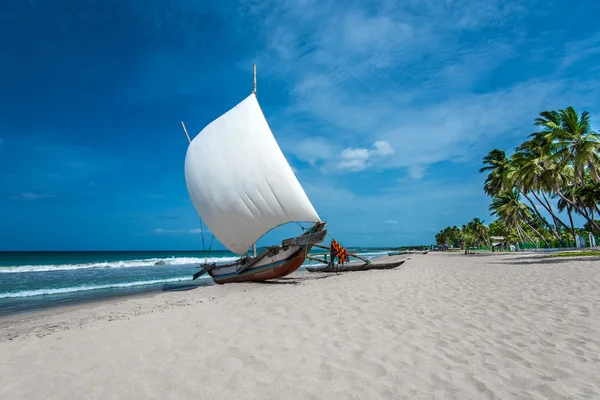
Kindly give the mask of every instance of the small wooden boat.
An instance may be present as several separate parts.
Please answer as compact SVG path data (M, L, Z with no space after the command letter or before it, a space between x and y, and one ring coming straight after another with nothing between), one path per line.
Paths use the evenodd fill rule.
M353 261L346 264L328 264L324 266L306 267L306 270L310 272L330 273L355 271L378 270L393 269L405 263L407 259L400 259L398 256L390 257L382 256L367 262L361 261Z
M403 251L394 251L388 252L388 256L406 255L411 254L421 255L428 254L428 250L423 251L409 250L405 250Z
M261 281L280 278L290 274L297 270L304 262L308 253L316 241L322 241L325 237L326 231L322 230L326 223L317 223L302 235L296 238L288 239L284 240L281 246L271 246L256 257L250 257L242 258L231 264L217 266L211 264L211 267L201 266L202 270L198 272L198 276L207 271L215 283L221 284L238 282Z

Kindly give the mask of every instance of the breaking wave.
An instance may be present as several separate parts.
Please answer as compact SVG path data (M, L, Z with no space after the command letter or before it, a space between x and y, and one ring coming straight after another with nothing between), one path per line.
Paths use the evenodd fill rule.
M209 263L215 262L219 264L236 261L238 257L174 257L172 258L158 258L134 260L105 262L97 262L77 264L38 265L10 266L4 267L0 267L0 273L46 272L51 271L72 270L96 268L120 268L143 267L156 266L158 267L204 263L206 261Z
M16 292L0 293L0 299L6 298L30 297L34 296L60 294L77 292L103 289L120 288L124 288L136 286L157 284L183 281L192 279L188 276L184 277L178 277L165 279L138 281L121 283L117 283L98 285L85 285L61 288L26 290ZM211 278L207 275L198 279L204 279Z

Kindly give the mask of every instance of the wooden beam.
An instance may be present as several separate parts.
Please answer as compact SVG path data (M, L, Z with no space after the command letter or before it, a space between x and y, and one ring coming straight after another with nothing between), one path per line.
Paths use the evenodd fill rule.
M251 259L246 263L237 268L236 269L237 273L239 273L249 268L255 264L260 260L272 254L274 250L273 248L269 248L262 253L258 255L258 256Z
M327 231L319 231L321 232L312 233L307 235L303 235L293 238L286 239L282 241L282 246L285 247L294 246L313 245L317 243L321 242L326 238Z
M361 260L365 262L366 264L370 264L371 263L370 261L359 256L355 253L348 252L349 255L356 258ZM330 250L330 247L316 244L315 244L312 246L319 248Z
M322 259L315 257L307 255L306 258L311 259L309 260L317 261L323 263L328 264L328 261L326 259Z
M368 260L361 257L354 253L349 253L351 252L347 253L351 256L352 256L363 261L367 264L368 264L372 263Z
M182 126L188 140L188 143L191 143L191 140L186 128L183 121L181 121Z
M216 267L216 263L213 263L209 264L205 264L200 266L200 271L197 272L193 274L193 279L191 280L194 280L208 272Z

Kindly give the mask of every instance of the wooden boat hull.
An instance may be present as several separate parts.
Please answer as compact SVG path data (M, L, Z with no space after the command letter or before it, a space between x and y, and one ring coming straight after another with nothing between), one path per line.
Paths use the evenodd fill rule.
M308 244L306 245L295 245L278 248L274 253L262 258L254 265L241 271L236 271L240 264L235 264L228 266L213 269L208 272L215 283L222 284L240 282L253 282L263 281L280 278L290 274L297 270L304 262L308 253L314 244ZM322 231L325 224L321 223L306 231L300 238L308 236ZM257 258L261 258L260 254Z
M289 258L248 269L240 273L224 274L209 273L215 283L222 284L238 282L264 281L267 280L280 278L290 274L297 270L304 262L306 253L309 251L311 246L307 250L300 248Z
M378 270L393 269L403 264L407 260L399 260L392 262L372 262L369 264L364 263L358 264L354 264L352 263L334 266L312 267L306 267L307 271L315 273L327 273L344 272L355 271Z

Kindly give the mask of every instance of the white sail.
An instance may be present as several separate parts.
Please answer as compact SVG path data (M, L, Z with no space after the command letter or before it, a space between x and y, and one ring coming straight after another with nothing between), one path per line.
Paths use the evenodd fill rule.
M284 156L270 129L254 92L236 106L209 124L191 141L185 158L185 174L187 187L195 209L209 229L224 246L236 254L244 254L254 242L270 230L285 223L296 221L319 222L319 217Z

